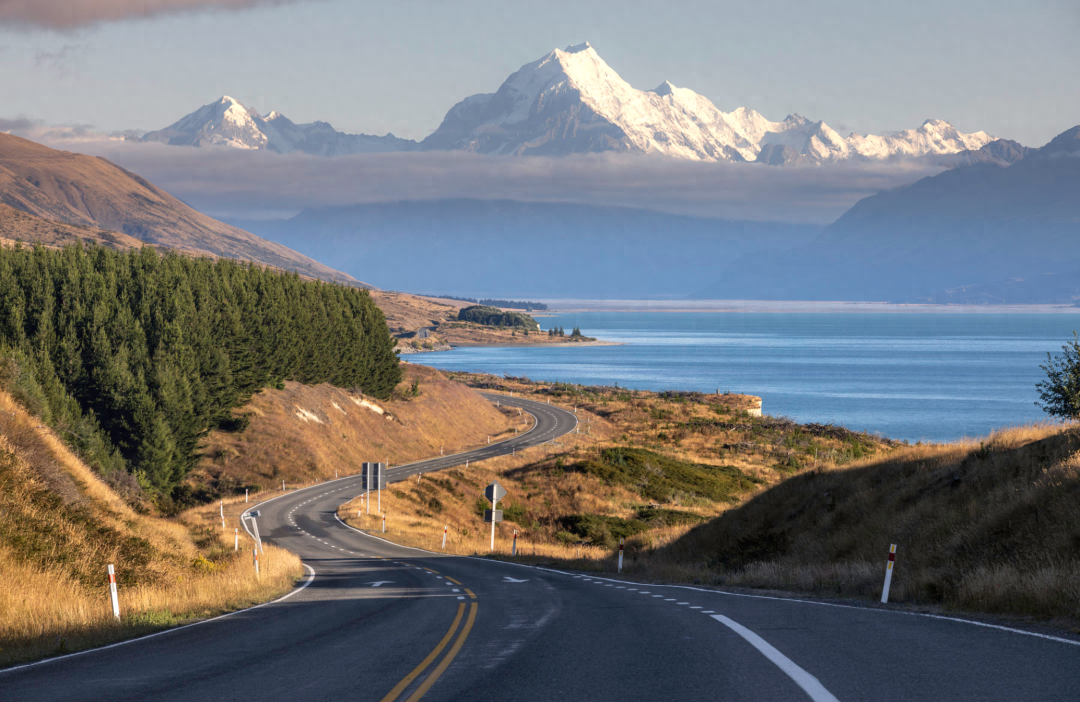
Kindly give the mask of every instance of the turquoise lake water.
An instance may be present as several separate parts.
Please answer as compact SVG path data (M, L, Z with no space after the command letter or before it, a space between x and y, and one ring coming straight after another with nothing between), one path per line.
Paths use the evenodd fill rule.
M764 413L789 417L800 422L830 422L899 439L941 441L988 434L994 428L1041 420L1046 416L1035 404L1047 352L1056 353L1080 326L1080 314L842 313L633 313L566 313L537 319L543 328L580 326L583 333L625 345L575 348L465 348L408 357L410 361L448 370L481 371L533 378L654 390L732 391L762 396Z

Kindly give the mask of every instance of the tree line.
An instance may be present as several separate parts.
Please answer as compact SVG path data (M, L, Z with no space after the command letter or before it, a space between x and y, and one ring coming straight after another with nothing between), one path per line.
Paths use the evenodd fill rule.
M427 297L435 297L473 303L471 304L511 309L521 309L527 312L536 311L545 311L549 308L546 304L538 302L495 299L480 299L447 295L430 295Z
M526 314L518 312L507 312L491 306L477 305L460 309L456 318L460 321L471 322L488 326L524 328L526 330L539 330L539 325L533 318Z
M59 250L20 247L0 250L0 380L29 403L101 473L127 469L144 488L167 497L197 463L200 438L213 428L242 429L232 411L261 389L291 380L355 388L374 397L387 398L403 375L383 315L365 290L301 279L298 275L268 270L244 263L157 253L150 247L124 252L78 245Z

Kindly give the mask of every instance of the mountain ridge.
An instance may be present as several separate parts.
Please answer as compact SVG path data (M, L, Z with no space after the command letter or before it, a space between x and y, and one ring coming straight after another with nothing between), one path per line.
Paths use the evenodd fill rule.
M747 106L724 112L703 96L665 81L652 90L636 90L606 63L588 42L552 51L512 73L495 92L470 95L452 106L437 129L419 143L392 136L350 135L336 130L324 121L296 125L275 111L264 117L227 96L202 107L164 129L147 133L142 140L178 145L264 149L281 153L296 151L325 156L380 152L456 150L496 155L544 155L551 156L603 152L656 153L679 159L700 161L757 162L772 165L818 164L849 160L907 159L975 151L997 139L981 131L965 135L945 120L927 119L919 127L883 135L839 134L826 124L794 113L775 123Z

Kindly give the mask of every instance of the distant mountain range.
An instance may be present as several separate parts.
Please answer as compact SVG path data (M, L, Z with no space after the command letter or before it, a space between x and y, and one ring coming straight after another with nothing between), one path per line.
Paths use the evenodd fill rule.
M13 135L0 133L0 239L57 246L83 241L123 249L149 244L190 254L237 258L296 272L304 276L353 285L364 285L351 277L285 247L199 213L146 180L102 158L55 150Z
M403 290L436 289L475 296L512 295L544 298L672 298L802 300L856 300L958 304L1017 303L1076 303L1080 299L1080 133L1078 126L1036 150L1000 141L954 155L954 168L904 187L865 198L828 227L676 216L637 209L560 203L466 200L408 201L306 210L290 220L233 223L387 288Z
M747 286L755 285L757 299L826 300L869 300L971 304L1002 303L1072 303L1080 301L1080 143L1080 126L1066 131L1041 148L1018 151L1010 145L995 157L992 149L972 158L974 162L892 191L883 192L861 200L810 243L793 250L746 256L720 270L717 283L700 290L696 298L744 297ZM1020 157L1008 166L998 160Z
M513 73L495 93L471 95L452 107L437 130L419 143L389 135L381 136L345 134L322 122L296 124L274 111L264 117L228 96L201 108L164 129L147 133L142 139L186 146L224 146L286 153L296 151L325 156L361 153L425 150L458 150L488 154L565 156L572 154L606 152L651 153L695 161L755 161L771 165L814 164L850 160L913 159L977 151L996 139L982 131L964 135L947 122L930 118L917 128L886 135L840 135L824 123L795 114L775 123L746 106L725 113L700 94L665 82L653 90L636 90L611 69L587 42L550 53Z
M534 203L500 200L442 200L434 201L408 201L306 210L292 219L279 221L232 221L237 225L322 261L333 261L335 266L382 288L411 291L435 289L479 298L501 295L594 298L682 297L715 281L718 269L742 256L797 248L821 233L818 226L678 216L638 209L563 203Z

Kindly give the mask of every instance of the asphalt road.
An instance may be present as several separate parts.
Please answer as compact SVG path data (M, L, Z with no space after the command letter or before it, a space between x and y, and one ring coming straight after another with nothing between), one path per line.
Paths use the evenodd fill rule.
M337 506L359 493L359 477L350 477L300 490L260 505L262 537L299 554L313 573L304 586L281 601L141 640L0 673L0 700L411 700L695 700L873 700L877 702L908 700L1080 700L1080 641L1031 635L962 621L887 610L738 595L686 587L656 586L407 549L353 530L336 519ZM539 444L574 429L575 415L555 407L498 395L500 402L525 408L537 418L535 429L509 441L473 452L390 469L391 478L437 470Z

